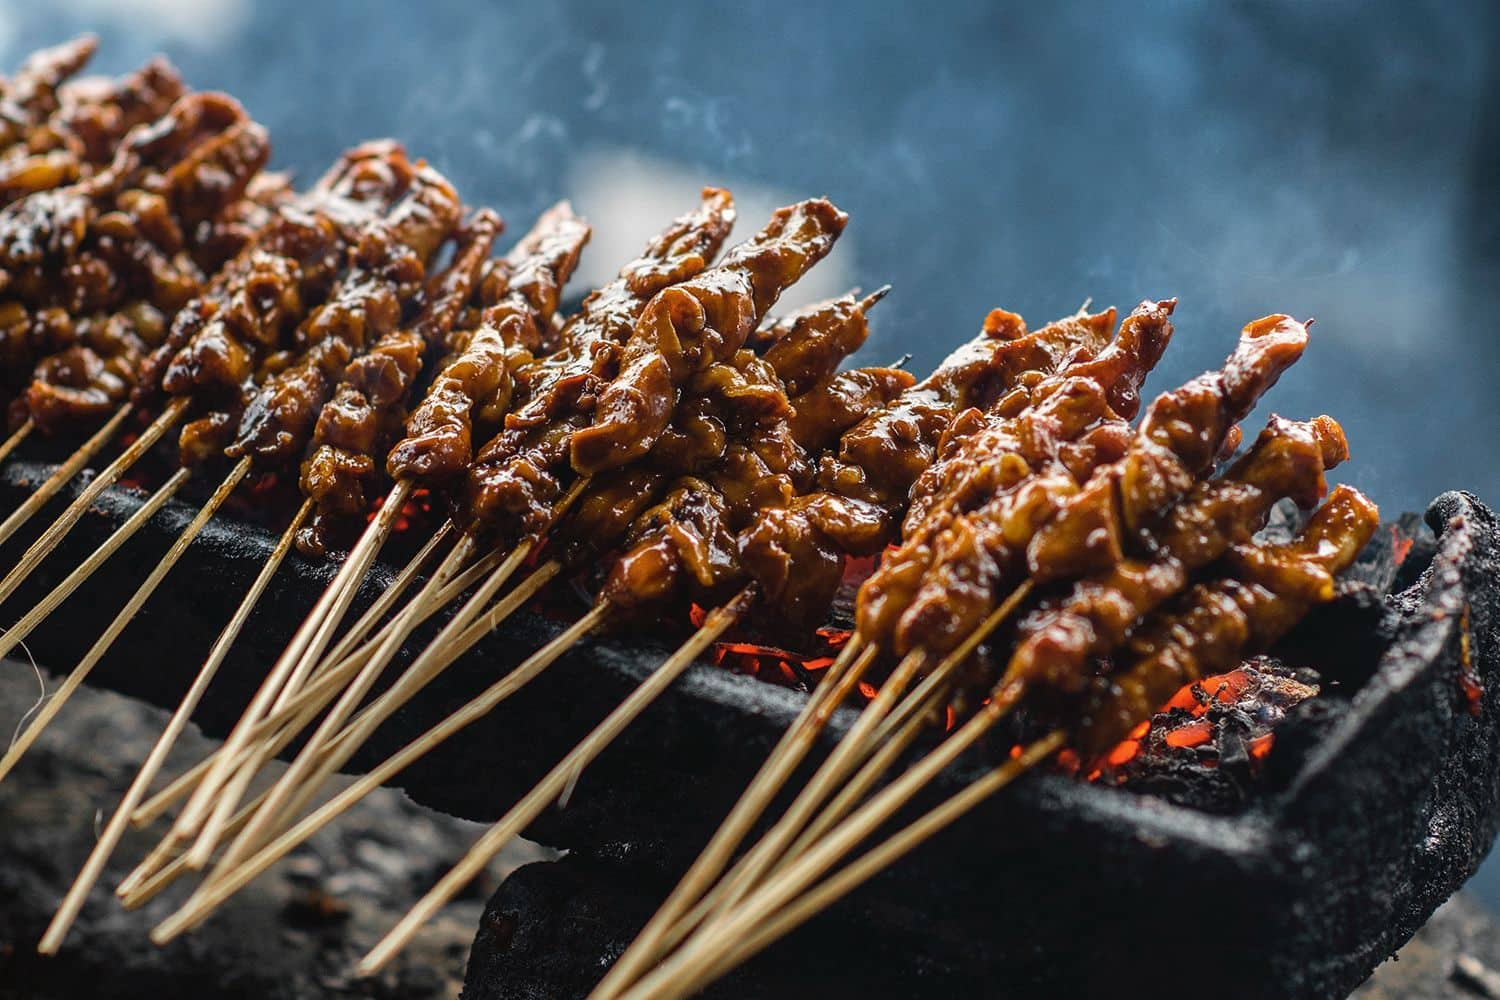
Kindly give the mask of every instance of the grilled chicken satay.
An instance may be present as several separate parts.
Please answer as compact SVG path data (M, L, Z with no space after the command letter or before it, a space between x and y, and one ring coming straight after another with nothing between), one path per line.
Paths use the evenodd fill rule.
M1339 424L1325 416L1302 424L1273 417L1253 446L1220 477L1198 483L1143 538L1148 555L1124 559L1104 572L1078 580L1064 595L1044 602L1021 621L1008 675L1064 690L1075 690L1087 681L1087 668L1092 658L1106 653L1125 640L1132 626L1188 587L1192 574L1220 558L1231 546L1247 542L1264 524L1274 504L1289 497L1305 509L1313 506L1326 490L1324 473L1348 457L1347 443ZM1070 545L1068 539L1037 536L1041 547Z
M394 448L391 462L425 461L424 475L466 459L470 413L483 414L489 397L494 397L497 412L510 402L503 379L493 378L483 369L486 349L477 334L449 369L452 399L470 409L456 419L442 410L442 390L429 395L439 406L417 410L408 426L429 432L419 448ZM298 807L357 744L353 729L337 751L321 758L313 756L333 736L390 657L378 650L344 691L296 761L238 837L228 856L235 861L247 856L281 820L282 815ZM770 366L749 351L740 351L722 362L708 364L683 378L683 390L716 398L724 406L727 428L743 420L764 421L778 415L783 421L791 410ZM544 347L539 332L548 329L561 281L554 278L549 282L529 279L519 286L532 291L524 296L512 288L498 305L485 310L485 323L528 352ZM473 624L468 604L382 698L354 724L362 736L451 661L456 645L464 640L454 630ZM532 260L576 260L576 251L564 258L553 251L557 241L548 237L524 241ZM473 600L489 600L517 564L508 558L488 577ZM561 566L553 560L531 575L542 583ZM559 211L542 227L549 234L572 216ZM517 671L527 676L542 668L543 661L536 659ZM381 651L394 651L394 631L381 643ZM760 494L752 488L737 500L752 503ZM460 558L470 547L461 544L449 556ZM527 274L527 261L517 261L516 274ZM410 628L410 616L403 616L400 628ZM457 365L471 365L468 370L453 371ZM555 656L550 648L536 654ZM600 615L605 604L591 614Z
M131 395L154 351L165 342L179 312L196 297L201 296L220 273L222 262L204 267L205 282L185 272L168 270L154 254L133 255L146 263L134 290L127 295L143 295L116 308L78 317L57 306L39 311L32 323L32 335L45 327L47 335L32 346L46 355L37 364L23 400L25 414L49 431L79 419L98 418L109 413ZM264 175L257 175L244 199L231 205L221 216L208 222L216 249L205 257L231 259L271 224L271 208L285 200L285 180L279 176L258 184Z
M1107 568L1121 559L1124 545L1153 512L1167 509L1209 469L1233 437L1232 428L1298 356L1306 344L1305 330L1293 321L1278 317L1249 326L1222 371L1209 373L1155 400L1139 430L1131 438L1111 440L1109 451L1128 441L1124 456L1095 472L1075 490L1063 476L1028 484L1027 494L1009 494L988 503L994 514L960 521L955 529L962 537L948 543L952 551L903 610L898 627L898 645L916 644L935 634L950 637L936 647L957 642L1010 587L1025 577L1038 584ZM1017 442L1018 454L1025 461L1024 442ZM963 600L942 593L951 587ZM1025 546L1024 565L1018 559L1020 546ZM1109 425L1112 439L1121 425Z
M1224 576L1191 586L1173 607L1147 620L1117 657L1124 665L1114 673L1090 680L1073 731L1075 746L1085 755L1096 756L1114 746L1186 684L1237 665L1250 655L1267 650L1314 607L1335 597L1335 577L1352 564L1379 526L1377 507L1352 487L1340 486L1332 493L1294 540L1278 545L1241 541L1232 546L1222 562Z
M901 544L862 587L857 612L860 635L887 646L898 638L898 624L941 552L973 537L969 524L953 522L1002 494L1020 494L1032 479L1050 474L1054 489L1077 489L1058 457L1062 447L1101 426L1124 420L1109 403L1117 395L1129 412L1130 386L1137 386L1155 364L1170 337L1170 302L1145 305L1125 321L1117 338L1110 342L1115 314L1079 315L1028 333L1021 318L999 310L990 314L984 335L1001 332L987 348L991 356L984 367L970 360L956 369L973 385L982 386L987 408L969 406L950 419L950 427L934 435L937 407L928 398L917 401L928 424L926 449L940 473L918 472L909 486L910 506L905 513ZM872 468L881 468L874 446L881 438L913 426L904 414L851 431ZM821 481L850 486L854 496L869 496L876 480L841 458L842 475L820 477ZM1033 470L1019 453L1007 460L1003 456L1024 446L1044 469ZM910 468L899 473L898 482L912 478ZM841 457L856 450L841 446ZM881 488L894 485L888 474ZM979 596L972 581L965 589Z
M377 163L400 194L381 217L363 224L349 253L349 263L327 301L312 310L294 338L300 355L281 368L281 358L268 363L277 369L249 394L234 442L224 450L232 460L250 454L261 467L281 465L300 458L313 434L314 424L346 366L365 353L371 342L395 333L421 289L428 264L460 220L462 209L458 196L446 179L425 165L411 165L402 154Z
M447 361L407 421L405 437L393 447L387 459L387 471L393 479L438 484L449 483L463 474L472 461L475 424L496 426L510 407L515 391L515 371L533 360L543 349L545 334L551 331L562 288L571 275L591 230L564 202L543 214L531 232L516 245L499 269L489 272L481 284L481 294L493 296L496 301L483 310L482 321L477 330L457 331Z
M1047 326L1035 336L1029 335L1022 318L998 308L988 315L979 333L950 353L929 376L912 386L893 405L869 417L844 435L837 456L821 461L818 482L827 491L904 511L912 498L911 489L921 474L934 461L939 441L956 415L970 408L986 409L1022 372L1051 370L1077 350L1098 351L1108 342L1114 323L1113 309L1093 316L1082 314Z
M559 333L559 350L527 367L518 379L523 398L505 420L505 426L480 451L467 476L465 502L471 517L487 522L515 521L532 530L551 521L551 509L564 492L570 436L588 424L601 387L618 371L620 354L648 301L666 286L699 275L711 263L734 223L733 203L727 191L705 188L698 208L676 220L647 246L640 257L623 267L616 279L590 295Z
M0 80L0 151L8 152L16 146L25 146L36 132L44 130L49 118L60 109L62 100L59 92L65 81L74 76L89 62L97 48L97 38L85 35L53 47L40 50L30 55L12 77Z
M602 599L623 608L659 604L681 588L678 580L687 574L701 599L724 598L728 588L748 578L759 583L774 605L797 605L785 586L785 559L775 563L759 548L751 566L743 558L740 537L767 516L799 506L802 518L827 508L808 504L820 447L797 436L796 402L788 398L795 386L811 386L803 397L825 389L842 360L859 347L869 334L866 313L880 294L862 300L851 294L801 310L771 325L750 341L764 354L747 349L689 379L670 426L639 465L605 477L604 494L625 501L612 509L641 511L667 480L666 468L682 473L648 514L639 515L627 533L604 533L611 538L627 537L627 549L606 581ZM897 386L891 393L847 393L844 407L833 410L834 436L912 383L910 375L887 380ZM818 546L795 554L810 560L805 570L810 576L830 562L840 568L846 554L825 537ZM589 536L601 533L601 523L590 515L600 500L587 493L578 513ZM808 625L810 615L776 622L789 633ZM827 440L828 430L816 425L816 439Z
M199 414L182 428L179 450L183 465L193 466L218 457L234 440L244 414L268 415L268 406L252 406L263 387L276 385L273 376L295 358L283 352L297 350L302 321L315 305L331 295L347 261L347 252L357 244L367 227L392 210L416 179L403 151L393 144L373 144L351 150L314 191L283 211L254 249L229 266L232 275L217 295L199 300L198 309L184 310L182 329L175 328L166 346L183 341L167 362L161 377L161 390L172 397L191 397ZM265 402L274 403L274 389ZM253 437L254 425L244 428Z
M890 543L907 498L896 495L913 467L867 474L851 460L873 454L872 443L895 434L912 434L916 450L939 447L945 435L962 438L949 405L1013 394L1071 358L1088 358L1108 340L1115 312L1070 317L1028 333L1022 318L998 309L990 314L980 334L949 358L934 375L914 386L910 375L891 369L859 369L826 377L794 401L793 433L808 448L830 450L820 460L819 488L805 492L783 508L763 510L739 540L742 559L756 570L765 602L788 620L811 624L825 613L841 580L844 555L874 555ZM937 431L947 413L948 425Z
M644 458L591 480L589 490L549 537L571 542L576 552L598 552L607 535L626 532L625 568L609 574L595 607L567 632L574 636L622 615L659 610L668 599L692 594L706 601L736 579L733 527L760 503L785 501L793 478L810 479L810 467L753 480L744 479L745 462L727 461L735 444L759 437L752 447L759 453L785 448L787 459L765 459L777 469L807 463L784 430L792 411L784 387L773 366L750 350L741 350L684 381L682 403L674 409L673 422ZM398 681L368 709L348 736L362 735L387 716L493 624L461 612ZM494 688L374 771L382 776L396 772L548 666L567 646L564 636L537 651ZM673 656L619 713L634 713L693 659L692 654L746 609L747 593L710 616L714 624ZM368 781L341 796L227 877L226 886L240 885L314 825L325 823L372 787ZM658 503L626 521L621 508L676 475ZM532 593L558 572L562 563L555 558L538 567L517 590ZM517 806L524 814L543 806L546 787ZM609 737L595 736L587 753L597 752ZM291 793L292 810L303 800L305 790ZM629 572L631 564L647 567L644 575ZM337 755L350 753L342 738ZM325 768L344 758L336 755Z
M108 304L117 293L116 270L134 254L152 254L146 243L179 270L197 267L191 252L213 230L209 222L240 198L270 153L266 133L233 99L221 94L195 93L179 99L165 116L128 132L108 167L76 183L24 197L0 210L0 266L9 279L6 290L31 307L58 303L78 312Z
M572 381L603 385L592 402L592 424L578 411L529 428L526 440L513 441L514 428L481 455L469 478L468 504L478 517L492 521L513 517L528 531L550 519L550 507L563 490L556 456L568 454L574 471L587 475L626 465L646 454L668 427L683 384L715 363L733 358L765 311L785 289L829 249L845 217L826 202L814 201L778 211L769 226L752 240L732 250L718 266L702 270L712 250L721 241L732 216L727 194L708 190L700 212L675 225L672 242L658 241L596 302L586 305L584 344L603 344L600 354L618 354L618 372L605 384L592 375ZM629 408L640 405L652 411L638 423L630 423ZM608 451L609 458L580 464L580 449L596 456ZM627 318L633 315L629 338L619 344ZM619 303L619 312L601 310L612 303ZM643 294L659 288L644 305Z
M47 429L72 416L95 416L119 405L130 390L146 353L158 344L175 315L204 285L204 272L191 253L198 238L214 236L222 243L226 215L247 189L269 153L264 132L234 103L216 95L191 95L177 102L166 117L131 130L107 171L71 187L29 196L0 212L1 282L7 277L14 299L0 310L8 371L28 371L33 361L45 357L28 394L29 415ZM71 218L65 235L46 231L52 210Z
M55 107L44 122L26 129L24 136L0 151L0 206L36 192L54 189L87 177L110 162L120 141L131 128L160 118L187 89L174 67L158 56L133 73L113 80L94 78L71 79L54 90Z
M847 222L847 216L826 200L815 199L777 210L768 226L750 240L730 250L714 268L660 291L645 308L622 352L619 374L600 391L592 425L572 435L569 447L571 464L583 476L624 464L645 453L669 423L678 390L690 376L734 355L784 290L827 254Z
M642 460L595 476L564 523L558 540L563 547L603 555L626 537L641 514L660 500L669 485L685 477L703 476L716 467L732 465L744 484L734 492L784 500L809 482L814 456L792 430L793 414L780 373L770 359L745 348L728 362L716 365L688 382L671 423ZM808 308L771 326L798 328L797 336L827 340L830 332L849 325L864 326L863 305L856 311L846 308L853 296ZM856 338L848 338L841 350L852 350ZM751 342L760 348L772 341Z
M481 209L464 225L451 265L428 281L423 309L412 321L380 335L366 353L349 361L332 398L323 406L315 424L312 450L302 464L300 483L304 495L317 505L310 523L298 532L297 545L305 554L325 555L340 525L360 519L368 508L368 487L381 471L378 458L400 433L406 417L406 405L433 346L448 343L458 319L469 302L503 224L497 214Z

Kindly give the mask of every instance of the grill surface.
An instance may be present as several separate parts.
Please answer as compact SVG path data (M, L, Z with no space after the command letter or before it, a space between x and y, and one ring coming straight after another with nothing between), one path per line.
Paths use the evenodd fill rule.
M1475 868L1493 841L1500 784L1497 755L1500 540L1494 515L1468 494L1448 493L1427 511L1437 546L1403 565L1402 590L1382 617L1379 602L1347 600L1309 621L1281 650L1289 659L1315 662L1343 685L1297 709L1279 728L1266 793L1237 815L1220 816L1054 776L1038 776L990 802L806 931L806 941L841 923L848 943L870 942L866 961L919 973L934 985L1003 982L1018 992L1087 991L1211 977L1220 995L1258 995L1272 982L1283 995L1324 995L1348 991L1403 942ZM585 774L569 807L541 819L529 835L575 852L571 867L617 883L623 858L637 899L659 899L709 834L793 714L801 695L705 666L696 667ZM647 637L623 633L582 646L505 705L403 775L399 782L417 801L472 819L496 818L663 657L664 647ZM164 705L174 704L271 543L264 533L222 523L209 529L95 676L97 683ZM329 573L295 560L283 572L199 713L206 732L222 735ZM357 770L383 758L557 631L556 623L525 614L462 661L381 732L354 764ZM77 658L190 512L175 506L145 530L109 575L73 597L29 643L42 662L63 670ZM30 587L49 585L139 503L138 495L111 490ZM473 997L503 996L498 983L518 979L511 953L483 934L470 972ZM629 905L589 941L570 941L578 969L589 970L626 943L640 914ZM1465 631L1472 663L1485 684L1480 712L1472 716L1457 686ZM13 505L45 470L12 462L0 482L0 504ZM491 929L527 890L520 881L492 899ZM985 767L976 758L948 772L929 802ZM746 975L766 975L799 943L772 948Z

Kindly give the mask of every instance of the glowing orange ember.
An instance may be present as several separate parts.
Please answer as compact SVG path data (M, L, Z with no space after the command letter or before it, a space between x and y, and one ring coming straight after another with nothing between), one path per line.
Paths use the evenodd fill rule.
M1209 717L1215 706L1237 706L1237 715L1255 719L1255 729L1246 735L1245 748L1253 762L1267 758L1275 740L1272 731L1256 731L1274 726L1287 708L1316 693L1316 688L1252 659L1241 667L1182 687L1151 718L1136 725L1125 739L1100 758L1085 779L1091 781L1106 779L1117 784L1127 780L1130 772L1121 768L1150 756L1197 748L1216 749L1215 738L1222 712ZM1077 773L1081 765L1076 755L1070 751L1058 756L1057 767L1067 773ZM1219 766L1215 756L1200 751L1190 759L1194 765L1210 770Z
M1409 554L1415 539L1410 537L1402 538L1397 525L1392 525L1390 530L1393 538L1393 561L1396 566L1400 566Z
M1458 680L1459 690L1466 700L1469 714L1476 717L1480 714L1484 690L1481 678L1473 663L1471 645L1470 608L1466 601L1460 615L1460 666Z
M1166 734L1164 738L1168 745L1179 748L1186 748L1200 745L1209 741L1212 735L1212 725L1205 720L1180 727Z

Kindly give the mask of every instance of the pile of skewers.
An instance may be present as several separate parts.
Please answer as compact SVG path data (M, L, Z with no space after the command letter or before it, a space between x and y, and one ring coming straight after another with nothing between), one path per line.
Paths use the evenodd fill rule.
M0 89L0 320L11 427L0 461L32 434L93 433L0 529L2 542L129 431L135 435L0 579L6 601L99 496L179 426L177 468L111 539L0 637L0 656L12 650L194 475L224 476L199 513L0 762L1 779L102 657L197 534L247 478L296 480L302 496L278 543L100 837L40 946L55 952L127 827L177 811L166 836L116 891L136 907L186 875L202 876L194 893L151 936L160 944L181 934L344 810L520 689L589 633L699 611L692 636L495 825L360 965L373 972L543 810L567 799L581 772L645 707L716 643L743 635L797 649L825 624L851 566L881 556L856 595L854 630L793 725L681 884L597 989L597 997L689 994L806 920L1024 772L1064 750L1096 759L1186 684L1265 650L1334 589L1378 523L1374 505L1347 486L1328 494L1324 473L1348 456L1342 429L1330 418L1271 421L1243 451L1239 424L1307 346L1306 325L1279 315L1248 324L1224 366L1154 399L1137 424L1141 385L1169 346L1174 300L1144 302L1127 316L1085 310L1035 329L1001 309L924 380L898 367L843 368L868 335L867 315L886 293L850 294L775 318L776 300L832 249L848 218L824 198L782 208L750 239L723 250L736 216L730 194L713 188L569 316L559 303L591 230L564 202L551 209L502 257L491 256L503 224L492 211L466 208L446 179L390 142L354 148L305 193L265 172L266 133L224 95L193 93L160 61L116 82L67 82L93 51L87 39L36 55ZM597 595L590 610L459 711L315 808L317 795L382 723L507 617L551 588L583 582ZM217 752L153 793L165 757L292 546L339 568ZM1021 704L1033 733L984 779L845 862L921 790ZM349 621L357 591L415 496L448 515L375 602ZM789 807L747 851L742 844L815 746L836 709L861 688L874 694ZM1257 540L1273 506L1289 499L1311 514L1292 542ZM288 770L255 797L251 782L294 740L302 744ZM393 666L414 631L442 614L442 627L401 670Z

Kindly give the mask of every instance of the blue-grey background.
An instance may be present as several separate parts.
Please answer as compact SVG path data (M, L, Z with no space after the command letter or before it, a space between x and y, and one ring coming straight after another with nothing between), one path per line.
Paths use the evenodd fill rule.
M876 311L868 358L911 354L921 370L974 331L987 309L1000 304L1040 322L1074 310L1087 298L1127 308L1143 297L1180 296L1177 342L1151 383L1164 388L1219 362L1243 322L1272 311L1317 318L1312 349L1275 392L1268 407L1297 418L1330 411L1346 425L1356 457L1339 475L1370 493L1390 512L1420 508L1440 490L1459 486L1498 502L1500 332L1490 288L1500 270L1500 13L1485 2L1048 3L642 4L145 0L0 0L0 64L85 29L103 37L97 70L119 73L164 50L196 87L228 89L272 130L276 163L310 179L347 144L390 134L449 174L470 200L498 207L518 233L551 201L567 195L597 226L583 279L610 273L661 222L691 203L700 183L728 183L741 197L742 231L751 231L774 203L825 193L853 214L851 228L806 295L893 282L896 291ZM1500 866L1492 864L1475 883L1492 906L1500 905Z

